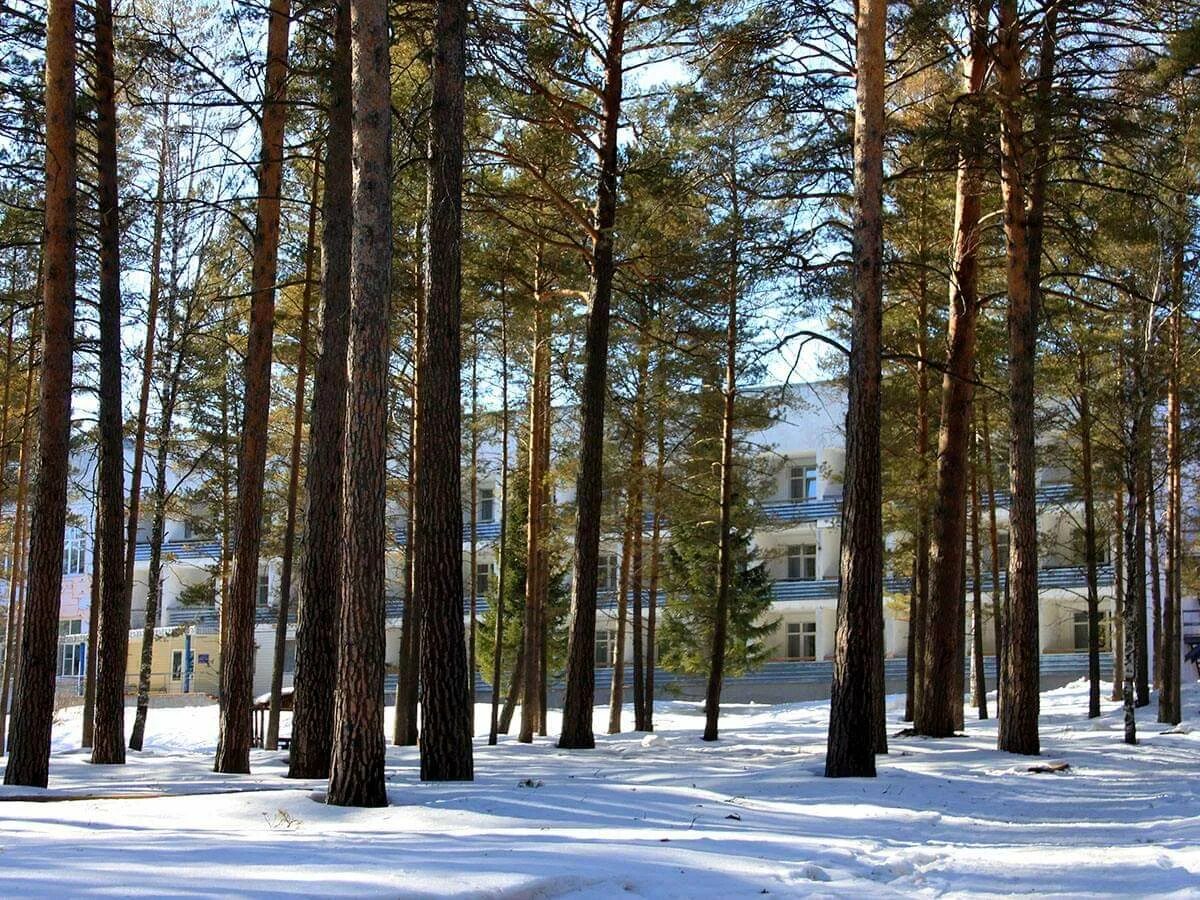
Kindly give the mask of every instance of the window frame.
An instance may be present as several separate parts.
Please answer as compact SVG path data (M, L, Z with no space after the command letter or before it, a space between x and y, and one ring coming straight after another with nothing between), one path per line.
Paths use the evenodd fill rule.
M478 508L479 510L478 519L480 523L493 523L495 520L495 491L493 487L489 486L479 488Z
M87 536L79 526L70 525L65 529L64 542L63 565L63 575L68 577L86 574L87 568Z
M800 661L816 661L816 621L802 621L787 622L785 635L786 641L785 651L789 660ZM811 652L806 652L811 648Z
M787 578L791 581L818 581L818 549L816 543L806 543L787 545Z
M804 463L791 466L789 476L789 498L794 502L810 502L818 499L818 480L819 474L817 465Z
M173 648L171 652L169 680L173 682L182 682L184 674L184 655L185 651L183 649Z

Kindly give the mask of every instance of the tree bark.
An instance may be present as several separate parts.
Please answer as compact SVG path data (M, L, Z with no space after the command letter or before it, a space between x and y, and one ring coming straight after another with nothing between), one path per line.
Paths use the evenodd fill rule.
M434 7L432 86L429 156L427 292L426 316L420 358L422 396L418 411L421 474L418 483L421 537L416 549L416 590L423 604L421 676L423 731L420 747L422 781L473 780L472 734L474 713L469 704L468 674L462 611L462 508L460 462L461 416L460 368L462 197L466 0L436 0Z
M1000 0L996 58L1001 110L1001 184L1004 206L1008 308L1010 448L1010 514L1009 607L998 747L1003 751L1033 755L1038 753L1039 678L1036 483L1034 378L1038 309L1028 223L1026 182L1022 162L1026 149L1021 112L1022 76L1021 34L1016 0Z
M45 227L43 241L43 332L39 406L38 473L32 496L27 591L14 696L10 750L3 783L39 787L47 785L54 704L58 626L62 580L71 419L72 367L76 285L76 158L75 0L49 0L47 5L45 115Z
M478 425L478 324L473 330L473 348L471 364L471 405L469 483L470 506L469 531L469 570L468 662L468 684L470 703L473 718L476 699L476 645L477 613L478 513L479 494L478 489L478 446L479 442Z
M94 501L94 510L92 554L93 570L89 591L89 620L87 638L84 692L83 700L81 747L91 749L94 745L95 719L96 661L99 626L101 579L99 570L100 550L100 520L101 514L99 500Z
M525 609L523 637L525 671L522 680L521 725L518 740L529 743L539 725L540 702L538 689L543 631L542 593L540 589L540 559L543 530L545 472L542 468L544 456L542 449L544 432L543 381L548 378L549 350L544 310L540 293L540 268L541 254L539 247L534 275L534 314L532 360L533 367L530 390L528 435L529 449L527 508Z
M632 508L627 497L622 540L622 547L616 601L616 643L610 691L608 734L619 734L622 730L622 717L624 693L625 645L627 630L628 595L632 537Z
M310 419L308 456L305 474L305 501L297 600L296 667L293 684L293 714L288 776L292 778L328 778L332 748L334 691L343 564L342 521L350 287L352 167L350 0L338 0L334 9L334 45L329 67L329 119L323 170L321 261L322 309L320 327L320 350L316 361Z
M1151 617L1152 631L1151 644L1153 661L1152 666L1152 687L1161 693L1162 681L1161 675L1162 645L1162 598L1159 561L1159 532L1157 518L1156 490L1152 459L1152 454L1148 451L1146 460L1147 468L1145 475L1147 510L1148 538L1149 542L1147 554L1149 569L1149 581L1152 601L1151 608Z
M1114 666L1113 687L1111 697L1112 702L1123 700L1123 685L1125 678L1125 642L1126 638L1124 624L1125 586L1124 562L1125 558L1124 541L1124 490L1120 485L1116 490L1114 509L1115 558L1114 563L1115 584L1114 637L1112 654Z
M23 576L27 514L27 493L33 447L32 400L35 377L35 357L34 338L38 316L35 311L30 318L23 410L21 420L21 439L10 558L8 607L6 623L4 667L0 677L0 753L7 752L7 721L10 708L9 704L19 651L18 634L20 619L18 611Z
M963 137L959 146L949 310L947 362L943 382L937 461L936 490L931 525L928 601L925 605L923 628L925 632L923 694L914 723L916 733L938 738L954 734L956 717L961 715L962 695L957 689L962 655L962 621L955 613L962 600L961 576L964 569L970 433L970 410L974 395L974 369L978 299L978 250L981 241L980 222L984 178L983 141L980 136L984 129L984 86L990 62L987 46L991 2L974 0L969 9L969 55L964 65L963 92L967 121L960 126Z
M95 48L96 137L99 231L99 473L98 492L100 557L93 561L93 576L101 579L98 630L96 645L95 716L92 764L123 764L125 760L124 708L130 608L125 586L124 539L124 445L123 436L119 205L112 0L96 0L94 7Z
M656 630L661 554L661 513L665 468L665 426L664 422L665 382L665 364L660 358L655 373L658 410L656 432L656 450L652 521L646 640L646 668L645 701L646 731L654 731L655 668L656 664Z
M981 545L980 510L980 494L978 480L979 457L977 432L972 426L972 461L970 477L971 532L972 608L972 683L973 703L977 708L980 721L988 717L983 631Z
M635 399L631 476L631 518L633 525L630 564L632 652L633 656L633 690L635 731L647 731L645 683L645 664L643 638L643 565L644 531L643 513L644 505L645 431L645 395L648 372L648 358L644 347L639 347L637 385Z
M1170 353L1167 410L1167 505L1165 526L1166 536L1166 588L1164 609L1162 686L1157 721L1177 725L1181 719L1180 684L1180 645L1181 641L1180 614L1181 607L1180 554L1181 487L1180 470L1181 455L1180 448L1180 340L1183 273L1182 249L1174 255L1172 271L1172 306L1170 325Z
M857 63L854 153L853 294L841 563L829 734L825 771L826 777L875 776L875 754L886 752L878 691L883 662L881 469L880 446L883 230L882 201L883 186L884 90L886 59L886 0L860 0L856 9Z
M592 718L595 690L594 651L599 550L602 507L603 453L611 295L615 265L614 248L617 196L618 134L622 100L624 43L627 21L624 0L605 0L608 41L605 49L600 136L598 148L599 173L591 258L591 288L584 351L584 372L580 390L580 449L576 496L577 515L568 652L562 728L558 746L569 750L594 748Z
M999 536L992 455L989 405L986 396L980 400L980 415L982 423L983 458L985 485L988 498L989 539L994 635L996 652L997 688L997 704L1002 703L1003 657L1005 642L1004 614L1007 595L1007 584L1002 592L1000 575Z
M140 513L140 507L150 393L154 369L156 329L162 290L161 268L165 211L165 190L169 160L169 120L170 96L163 103L154 209L150 255L149 287L146 332L143 348L141 382L134 440L134 450L131 472L125 550L125 575L126 605L131 604Z
M496 745L498 741L499 721L499 701L502 672L505 614L505 597L507 570L508 473L509 469L509 429L507 318L506 285L501 283L501 317L500 321L501 337L500 363L501 367L501 462L500 529L497 550L499 561L492 675L490 713L489 745Z
M220 729L214 771L227 774L248 773L251 742L255 612L262 527L262 504L270 398L270 380L280 225L280 210L287 83L290 0L270 0L256 221L252 257L250 321L245 362L243 413L238 464L237 525L229 599L223 615Z
M288 620L290 605L302 442L304 426L309 330L316 236L320 164L318 155L314 162L308 224L296 379L293 404L293 427L290 451L287 505L280 585L280 595L276 624L268 721L264 741L265 749L276 750L278 745Z
M420 539L420 518L417 508L417 491L421 476L419 437L421 426L419 410L423 401L419 362L424 325L423 272L418 278L417 306L414 325L414 380L412 384L410 403L410 428L407 530L406 539L406 592L401 627L401 641L393 741L396 746L416 746L418 742L418 702L421 660L421 626L422 598L416 580L416 554Z
M1081 344L1079 350L1078 385L1078 416L1081 452L1081 477L1084 511L1084 546L1087 588L1089 698L1089 719L1101 716L1100 698L1100 621L1098 575L1098 555L1096 535L1092 438L1092 423L1089 386L1091 374L1087 353Z
M914 721L924 689L924 662L927 640L925 618L929 594L929 562L930 520L928 475L929 415L928 319L927 276L923 269L920 275L917 342L918 363L917 369L916 451L918 455L918 477L919 481L918 524L915 546L913 573L913 587L909 618L909 632L906 653L906 696L905 721Z
M167 380L163 390L160 405L160 417L156 439L155 471L146 603L139 660L139 671L135 717L129 740L129 749L142 751L151 685L154 631L158 623L162 581L162 556L165 531L169 453L175 411L183 368L182 349L176 347L177 307L177 293L172 279L165 319L166 329L161 356Z
M720 697L723 685L732 576L732 511L734 495L734 424L737 383L738 312L741 287L739 246L736 235L740 215L736 182L736 150L732 156L730 215L735 236L731 241L726 305L727 317L725 336L725 364L723 398L718 519L719 524L717 573L718 577L710 666L705 699L705 725L703 741L716 741L719 736Z
M388 14L385 0L351 0L353 130L352 237L350 284L350 327L348 339L344 495L342 527L343 558L337 677L334 699L334 732L327 803L341 806L376 807L388 804L384 778L385 739L384 734L385 616L388 380L389 343L388 320L392 240L390 70Z

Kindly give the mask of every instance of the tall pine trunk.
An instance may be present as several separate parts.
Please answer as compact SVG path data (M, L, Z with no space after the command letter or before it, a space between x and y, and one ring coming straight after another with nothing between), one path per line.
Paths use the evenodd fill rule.
M1101 624L1099 604L1097 537L1096 533L1092 438L1092 422L1089 387L1091 374L1087 353L1081 344L1079 351L1078 382L1078 419L1081 453L1081 476L1084 513L1084 546L1087 590L1089 698L1089 719L1101 716L1100 698L1100 630Z
M424 277L422 271L417 280L416 304L413 347L414 359L410 401L410 435L408 469L408 503L406 530L406 590L402 618L393 742L396 746L415 746L418 742L418 708L421 655L421 619L423 598L417 589L416 572L416 553L421 539L420 530L421 522L417 507L418 486L421 476L419 437L421 426L419 411L422 402L422 386L420 376L420 360L424 318Z
M600 135L598 145L598 178L591 257L591 281L584 352L584 371L580 391L580 448L576 495L577 516L568 651L562 732L557 746L574 750L595 747L592 722L595 687L595 636L598 569L602 506L603 454L610 312L615 265L613 232L616 220L618 163L618 136L623 90L624 44L626 25L625 0L605 0L608 43L605 48Z
M332 749L327 803L341 806L374 807L387 805L384 771L385 744L384 723L387 448L390 276L392 243L390 73L388 13L385 0L351 0L353 144L350 315L348 338L344 492L342 514L343 564Z
M268 20L265 85L261 124L261 154L258 175L257 207L252 256L250 324L247 337L240 451L238 455L237 522L229 595L222 623L220 734L213 770L225 774L248 773L252 726L255 611L261 546L263 489L270 405L270 382L280 227L280 208L286 112L290 0L271 0Z
M632 538L632 507L627 496L622 539L622 547L616 601L616 642L610 690L608 734L619 734L622 730L622 717L624 697L625 663L626 658L625 649L627 632L628 610L629 578Z
M979 457L977 432L972 427L972 464L970 478L971 528L972 612L972 651L971 666L973 703L977 707L980 721L988 718L983 630L982 585L980 509L980 494L978 480Z
M978 0L970 5L970 51L964 66L963 84L966 121L960 127L964 138L959 146L948 327L948 355L943 381L937 460L936 489L931 524L928 600L924 609L923 628L925 632L923 693L914 722L916 733L942 738L954 734L956 717L961 715L962 697L958 687L964 622L956 613L962 599L961 574L964 568L970 432L970 413L974 392L974 368L978 306L978 255L984 174L983 145L980 135L984 128L983 91L990 60L987 51L989 2Z
M134 439L134 450L131 470L125 550L125 575L126 603L131 605L138 532L150 393L153 379L157 322L162 290L161 270L165 211L165 191L169 159L169 120L170 96L163 104L151 244L146 334L143 346L141 381Z
M541 558L544 533L543 519L546 512L545 484L547 474L543 467L546 454L542 445L545 436L544 419L548 412L543 402L544 384L549 378L550 355L546 321L547 315L540 292L540 271L541 255L539 247L534 275L534 323L532 355L533 368L530 389L528 435L529 462L528 467L526 557L525 602L523 640L524 670L522 680L520 742L530 742L540 725L540 679L541 649L544 639L544 595L541 589Z
M1008 311L1010 454L1010 517L1009 602L998 745L1004 751L1034 755L1039 752L1038 718L1039 702L1038 590L1034 379L1038 310L1031 263L1026 184L1023 163L1026 147L1021 109L1022 85L1021 29L1016 0L1001 0L995 56L1001 113L1001 186L1003 195Z
M1120 702L1123 698L1123 685L1125 678L1125 645L1126 637L1124 623L1125 591L1124 498L1124 487L1119 485L1116 489L1113 511L1115 553L1114 558L1114 636L1112 653L1114 673L1111 700Z
M505 617L505 596L508 560L507 543L509 453L509 429L507 318L506 285L501 283L501 346L500 350L501 414L501 463L500 526L497 550L499 556L490 710L489 745L496 745L498 741L500 688L503 670L503 652Z
M854 153L853 291L844 497L839 591L829 734L825 773L826 777L875 776L875 754L886 752L880 688L883 660L882 572L883 558L881 462L880 454L883 228L882 204L887 0L860 0L856 9L857 63Z
M645 412L646 380L648 376L648 358L644 348L639 346L637 382L634 413L631 476L631 517L633 525L630 564L633 691L635 731L648 731L646 713L643 606L644 524Z
M150 535L150 552L147 581L147 596L141 638L135 717L129 740L129 749L142 751L151 688L154 630L158 624L162 587L163 545L165 537L168 468L174 416L181 383L184 362L181 346L176 346L176 330L178 322L178 294L173 277L169 282L168 296L165 312L165 335L160 358L165 378L161 398L156 443L152 517ZM178 272L173 254L171 273Z
M33 448L32 400L35 381L35 338L37 317L36 312L30 316L27 353L28 362L25 374L25 388L21 421L21 440L10 554L8 610L6 619L4 664L0 677L0 754L7 752L7 723L10 706L9 702L19 653L18 632L20 624L19 610L24 571L25 535L27 524L27 494Z
M739 248L736 232L740 226L736 181L737 161L736 150L731 158L731 196L730 215L735 236L731 241L727 290L723 400L721 427L720 488L719 486L717 585L710 664L706 691L704 741L716 741L719 736L720 699L723 685L733 568L732 563L732 514L734 487L734 425L737 385L738 312L741 289Z
M58 623L62 582L71 418L72 370L76 284L77 190L75 40L75 0L49 0L47 7L44 113L45 117L45 227L43 239L43 329L38 414L37 474L31 505L28 577L13 705L10 750L3 783L39 787L47 785L58 651Z
M428 236L426 315L419 360L422 395L418 411L420 540L416 549L415 591L421 596L421 685L422 697L421 776L423 780L472 780L473 709L469 705L468 671L462 610L462 505L460 468L461 414L460 368L462 201L466 0L436 0L434 7L428 198Z
M119 764L125 763L125 682L131 609L125 587L124 534L124 454L122 392L121 293L120 233L112 0L96 0L94 11L95 44L96 142L98 181L99 247L99 476L98 487L100 556L93 561L93 576L101 579L96 655L95 710L92 763Z
M320 350L316 362L309 428L309 445L305 479L304 521L299 574L292 728L288 775L293 778L328 778L333 736L333 699L343 559L342 528L344 453L349 318L352 209L350 0L338 0L334 8L334 44L329 69L329 124L325 144L324 182L322 197Z
M288 491L279 599L273 652L272 673L268 719L264 745L267 750L276 750L278 744L288 621L291 605L293 563L306 390L309 331L316 235L320 166L319 155L314 161L309 212L296 379L293 402L293 425L290 450Z
M1182 249L1174 255L1172 309L1170 323L1170 353L1167 412L1167 482L1165 594L1164 608L1162 685L1158 714L1158 721L1177 725L1181 719L1180 680L1181 606L1180 551L1181 490L1180 467L1181 460L1180 407L1180 342L1183 272Z

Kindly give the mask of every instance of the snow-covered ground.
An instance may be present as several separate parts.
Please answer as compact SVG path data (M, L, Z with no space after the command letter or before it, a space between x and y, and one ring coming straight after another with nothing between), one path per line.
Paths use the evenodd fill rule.
M702 710L692 703L660 703L656 708L657 735L600 736L596 751L559 752L548 737L526 747L509 737L493 748L477 740L475 783L421 784L415 749L388 748L389 808L368 811L328 807L313 798L323 783L286 781L283 753L254 752L252 776L216 776L210 770L217 726L214 706L151 710L146 748L123 767L92 767L78 749L79 713L68 714L56 729L49 791L0 790L0 895L70 896L89 893L194 896L217 894L540 897L731 897L757 895L1042 894L1068 896L1091 894L1200 896L1200 688L1185 687L1186 725L1174 734L1153 722L1153 708L1140 711L1140 746L1124 746L1116 704L1096 723L1086 720L1086 686L1080 683L1042 695L1042 761L997 753L994 723L968 720L966 737L939 741L894 737L876 780L822 778L828 703L726 706L720 743L701 742ZM1031 774L1029 765L1052 759L1071 763L1062 774ZM900 698L892 698L892 732L899 729ZM482 732L488 710L480 705L477 718ZM597 711L598 732L608 712Z

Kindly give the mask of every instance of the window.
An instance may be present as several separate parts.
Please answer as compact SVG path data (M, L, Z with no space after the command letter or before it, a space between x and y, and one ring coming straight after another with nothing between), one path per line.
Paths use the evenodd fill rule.
M603 592L616 592L618 585L618 557L614 554L608 554L600 557L598 569L598 591Z
M804 501L817 499L817 466L804 465L806 466L792 466L790 473L790 499L794 501Z
M85 662L85 643L81 642L60 643L59 648L57 673L59 677L77 677L83 674Z
M257 596L257 602L259 606L267 606L269 602L270 590L270 577L269 570L262 570L259 575L258 579Z
M1086 611L1073 613L1073 644L1076 651L1087 651L1089 647L1088 634L1089 630L1088 615ZM1103 616L1101 616L1099 632L1099 644L1101 651L1108 648L1108 637L1107 630L1103 626Z
M58 624L58 633L60 638L65 638L82 634L82 619L74 619L70 620L60 620Z
M817 580L817 549L815 544L801 544L788 547L788 579L810 581Z
M789 659L801 659L812 660L816 658L816 622L789 622L787 626L787 655Z
M494 489L490 487L480 488L479 497L479 521L489 523L495 521L495 500Z
M172 681L181 681L183 677L184 661L184 651L181 649L173 649L171 657L171 664L170 677Z
M595 666L599 668L608 668L614 664L616 646L615 631L604 629L598 629L595 633Z
M66 529L64 550L63 573L67 575L80 575L85 572L86 552L86 537L81 528L71 526Z
M490 563L478 563L476 567L475 588L475 594L477 597L486 595L490 589L491 577L492 572Z

